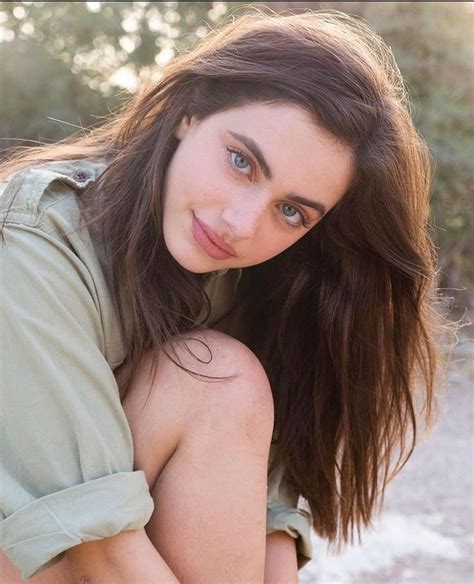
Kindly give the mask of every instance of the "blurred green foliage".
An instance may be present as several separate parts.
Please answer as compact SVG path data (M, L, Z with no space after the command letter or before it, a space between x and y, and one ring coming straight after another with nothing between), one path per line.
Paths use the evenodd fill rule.
M123 105L142 81L159 78L160 68L171 59L189 48L219 22L246 9L252 4L264 9L266 3L214 2L2 2L0 13L0 81L2 89L0 107L1 150L33 141L54 141L78 129L97 125ZM417 126L429 144L437 164L432 203L434 232L439 249L439 286L450 289L459 305L474 307L470 290L474 281L473 144L473 66L474 62L473 25L473 3L423 2L267 2L274 11L286 10L300 11L330 8L342 11L364 19L380 34L391 48L411 94L413 115Z

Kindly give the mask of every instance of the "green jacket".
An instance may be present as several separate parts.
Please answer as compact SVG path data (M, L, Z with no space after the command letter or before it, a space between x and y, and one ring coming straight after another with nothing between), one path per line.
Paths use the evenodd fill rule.
M3 550L26 579L58 562L65 550L80 543L112 536L122 531L143 528L150 519L154 505L143 471L134 471L132 438L113 372L124 361L125 353L109 286L108 268L104 252L93 227L75 232L83 205L77 193L97 177L106 166L100 162L82 160L44 164L18 172L0 185L0 226L9 210L3 233L5 241L1 248L2 301L1 340L2 369L1 404L1 466L0 539ZM311 559L310 515L297 507L297 498L286 489L281 466L268 477L267 533L283 530L296 539L299 569ZM239 270L223 270L213 274L207 285L214 317L228 306L240 274Z

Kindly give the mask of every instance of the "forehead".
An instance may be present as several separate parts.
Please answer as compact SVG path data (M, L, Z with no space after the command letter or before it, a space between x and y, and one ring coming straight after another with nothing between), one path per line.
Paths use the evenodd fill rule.
M227 123L237 123L245 125L254 126L256 130L262 131L269 126L274 128L290 123L297 123L305 126L314 125L312 118L304 109L294 104L281 102L283 103L252 103L241 106L229 108L212 115L208 118L217 126Z

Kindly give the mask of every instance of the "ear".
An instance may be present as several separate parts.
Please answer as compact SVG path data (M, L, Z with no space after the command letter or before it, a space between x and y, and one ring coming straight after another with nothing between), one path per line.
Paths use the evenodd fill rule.
M179 140L182 140L185 136L189 130L194 124L195 120L195 117L189 118L189 116L184 116L176 129L174 133L175 137Z

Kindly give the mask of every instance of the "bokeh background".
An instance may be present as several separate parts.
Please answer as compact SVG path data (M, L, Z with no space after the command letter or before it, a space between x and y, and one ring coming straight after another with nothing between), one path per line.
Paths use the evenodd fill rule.
M468 322L474 308L474 209L473 176L474 2L280 2L254 3L228 2L3 2L0 6L0 158L14 146L53 142L70 134L97 126L124 106L143 81L160 78L161 67L194 44L214 26L251 8L281 12L333 9L364 19L382 36L392 50L410 91L414 121L428 143L437 167L432 198L432 232L438 248L439 267L438 284L452 317ZM367 533L362 546L354 546L338 557L328 553L323 542L315 537L316 558L300 575L301 582L339 583L402 582L463 584L474 580L473 487L473 359L472 327L465 326L450 368L448 391L439 424L433 436L422 445L390 488L384 512L374 530Z

